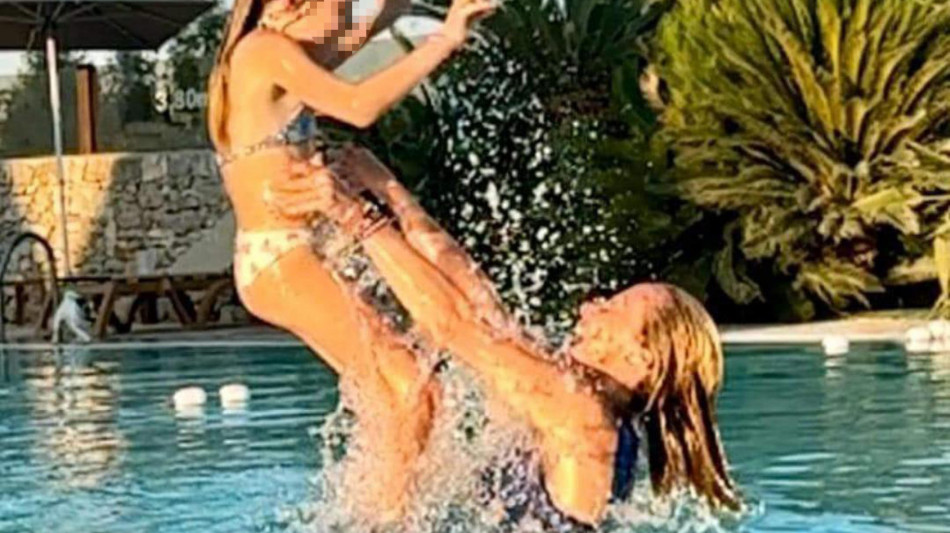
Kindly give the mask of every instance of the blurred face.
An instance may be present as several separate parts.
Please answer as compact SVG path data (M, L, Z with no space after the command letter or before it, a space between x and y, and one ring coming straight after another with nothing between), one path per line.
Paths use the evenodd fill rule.
M337 43L344 32L358 26L368 26L373 20L372 13L365 13L366 9L357 9L358 2L351 0L270 0L264 9L277 28L281 28L284 33L296 39L309 41L319 44ZM353 51L365 42L365 37L347 42L346 46L353 49L346 51ZM376 0L369 0L375 5Z

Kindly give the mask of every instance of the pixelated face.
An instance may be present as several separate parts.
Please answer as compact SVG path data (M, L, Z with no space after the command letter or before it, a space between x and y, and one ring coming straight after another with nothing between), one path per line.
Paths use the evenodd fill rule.
M345 2L346 6L344 20L347 28L357 29L357 34L359 34L359 38L350 43L345 43L343 47L345 50L351 52L360 47L365 43L372 25L379 12L381 6L382 0L350 0Z
M365 27L364 36L342 44L346 51L353 51L365 42L365 37L375 16L375 8L379 0L274 0L280 2L287 2L288 11L295 18L287 27L293 27L294 32L305 35L311 40L318 43L338 42L345 31Z

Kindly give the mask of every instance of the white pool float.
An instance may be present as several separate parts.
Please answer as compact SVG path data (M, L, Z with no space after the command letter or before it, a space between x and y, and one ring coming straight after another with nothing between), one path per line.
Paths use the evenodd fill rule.
M933 340L950 339L950 321L943 319L931 320L927 325L927 328Z
M914 353L918 354L931 352L931 346L933 338L930 329L926 326L916 326L907 330L905 334L905 348L908 353Z
M842 355L848 353L850 349L850 342L848 338L843 336L827 336L822 341L822 346L826 355Z
M918 327L913 327L907 330L905 334L905 340L907 344L928 344L932 339L931 330L925 326L916 326Z
M914 354L921 354L930 353L932 350L932 343L928 340L924 341L914 340L908 340L905 344L905 349L907 353Z
M172 399L176 410L187 410L191 408L202 406L206 403L207 399L206 393L202 387L193 386L180 389L175 392Z
M222 406L228 407L241 406L245 405L250 398L250 391L248 387L242 384L235 384L223 385L219 390L219 395Z

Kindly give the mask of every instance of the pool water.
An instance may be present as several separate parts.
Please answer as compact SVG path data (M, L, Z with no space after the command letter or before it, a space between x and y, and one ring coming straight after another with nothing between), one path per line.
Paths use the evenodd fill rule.
M719 406L723 439L736 476L744 492L762 503L762 510L742 523L742 530L768 532L950 532L950 354L906 355L902 348L879 346L859 349L844 357L826 357L818 350L759 348L732 349L727 360L727 383Z
M307 499L309 480L319 463L312 433L337 401L334 377L303 349L174 349L49 352L7 352L0 366L0 532L230 532L267 530L279 510ZM197 384L209 391L205 410L177 415L168 399L178 387ZM221 410L217 388L232 381L249 385L252 396L246 410Z
M283 531L289 518L315 497L314 479L321 465L316 432L337 401L334 377L303 348L175 348L50 351L5 351L0 354L0 532L194 532ZM910 356L891 346L864 346L843 357L827 358L816 350L774 347L728 349L726 385L720 400L720 419L728 457L752 510L739 521L722 526L729 530L755 532L859 532L950 531L950 355ZM177 414L167 401L176 388L197 384L209 391L209 402L202 411ZM253 396L245 409L222 409L215 395L220 386L234 381L248 385ZM679 523L675 530L703 530L705 526Z

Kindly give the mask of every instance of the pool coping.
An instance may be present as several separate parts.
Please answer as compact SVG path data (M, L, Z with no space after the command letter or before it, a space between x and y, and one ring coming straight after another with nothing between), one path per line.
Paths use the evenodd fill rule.
M922 319L896 318L851 318L790 325L721 325L722 341L728 345L769 344L798 345L816 345L829 336L843 336L853 343L904 343L906 331L913 327L926 325L927 321ZM0 343L0 349L35 350L48 350L56 347L104 350L162 348L296 347L303 344L290 334L268 326L252 325L197 331L165 330L132 333L101 342L66 344L55 344L44 342Z
M854 343L905 343L907 331L912 328L926 326L928 321L924 319L910 318L848 318L850 319L820 321L802 324L780 325L760 325L722 326L722 339L725 344L797 344L802 345L821 344L824 339L832 336L843 337Z

